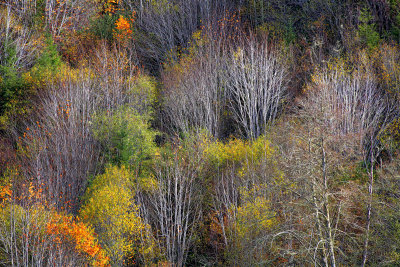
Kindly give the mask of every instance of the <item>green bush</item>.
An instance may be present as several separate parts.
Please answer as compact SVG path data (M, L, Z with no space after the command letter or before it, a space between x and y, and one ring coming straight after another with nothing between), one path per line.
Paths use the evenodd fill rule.
M17 57L15 47L12 45L5 45L5 49L4 53L5 57L4 64L0 66L0 128L7 127L11 121L12 117L19 117L28 114L30 109L30 100L37 90L42 88L49 81L55 78L62 64L62 60L51 37L48 36L45 41L45 45L42 50L33 67L28 72L24 73L16 68Z
M105 15L97 17L96 19L92 21L91 29L90 30L93 34L101 39L104 39L110 42L112 42L113 38L113 33L115 26L115 22L117 21L118 17L118 16L114 14L115 15Z
M389 0L390 6L391 15L393 19L392 20L392 24L391 31L390 33L393 39L399 43L400 43L400 0Z
M57 47L51 37L47 37L46 39L45 46L35 65L39 73L40 72L47 71L51 71L52 73L56 72L61 65L62 61L61 57L58 52Z
M0 65L0 129L6 127L10 122L10 117L14 115L26 114L26 106L28 102L28 96L31 90L30 86L26 82L20 75L15 67L16 57L16 53L15 49L10 45L6 45L6 50L5 52L6 56L5 60L5 64Z
M373 20L372 16L368 10L364 8L361 12L359 19L360 23L358 27L358 33L362 43L369 48L372 49L378 46L380 42L380 38L379 33L375 30L376 28L375 23L372 22Z
M95 119L93 130L95 137L104 145L107 160L112 163L118 165L124 164L130 166L140 175L140 174L151 161L152 157L156 151L156 146L154 142L156 134L156 132L149 129L149 124L144 116L139 115L133 108L122 107L113 114L111 115L105 113L98 115Z

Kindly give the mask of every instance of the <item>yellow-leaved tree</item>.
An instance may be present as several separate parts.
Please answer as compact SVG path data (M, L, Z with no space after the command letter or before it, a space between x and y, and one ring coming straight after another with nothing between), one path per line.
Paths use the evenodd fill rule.
M284 180L283 172L278 167L277 150L265 136L261 136L253 141L245 141L238 139L232 139L225 143L218 141L213 142L206 140L204 152L210 164L213 180L213 231L218 233L222 236L224 244L225 260L228 265L240 266L245 265L262 265L266 263L272 264L277 261L271 256L274 249L271 245L275 231L280 224L280 219L278 215L280 201L279 196L287 185Z
M111 166L106 169L104 174L96 176L93 180L85 196L85 203L81 209L80 214L83 220L93 225L99 236L99 241L106 251L112 263L116 265L140 263L147 264L155 256L155 244L150 232L150 227L141 218L139 214L139 208L134 202L135 195L133 177L132 173L124 166L120 167Z

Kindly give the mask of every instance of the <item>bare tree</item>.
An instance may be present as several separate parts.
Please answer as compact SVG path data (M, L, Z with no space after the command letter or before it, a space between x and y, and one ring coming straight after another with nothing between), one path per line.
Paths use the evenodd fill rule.
M45 193L50 203L54 203L59 208L63 207L75 212L80 198L84 191L88 177L95 173L96 164L99 158L99 152L93 139L91 129L91 120L93 113L97 108L99 98L95 93L95 83L90 73L83 74L76 80L70 76L52 86L49 90L40 97L39 114L26 123L26 128L20 145L27 178L31 178L36 184L45 188Z
M296 140L286 155L291 159L286 171L300 186L295 190L295 194L299 197L295 202L303 212L296 224L296 239L304 250L306 260L316 265L333 266L344 263L349 252L348 244L361 247L367 243L360 241L362 236L356 233L366 233L368 237L370 215L367 216L367 227L363 227L352 210L358 204L348 200L358 197L361 202L367 205L368 213L371 214L371 197L364 197L361 187L347 180L341 180L341 173L345 172L347 168L365 159L370 159L368 154L372 151L376 151L376 141L379 134L391 119L394 108L384 92L380 91L367 61L363 61L361 53L361 64L351 70L344 62L330 62L313 76L311 84L307 87L305 98L300 101L301 107L299 111L299 123L293 122L285 126L294 125L292 135ZM372 196L373 186L373 169L371 169L369 190L368 194ZM300 227L303 224L316 227L307 229ZM352 191L345 188L351 187Z
M287 93L287 81L288 67L284 61L283 50L278 47L274 47L265 41L259 43L253 36L243 39L239 48L233 48L230 54L230 59L225 73L226 89L229 96L228 104L233 115L235 122L240 126L244 136L251 138L257 137L264 133L266 124L274 120L277 116L278 112L285 100Z
M165 88L164 106L170 122L178 131L187 131L192 128L205 129L215 136L221 138L224 124L229 117L237 124L243 135L249 138L255 138L263 134L267 123L274 121L285 101L287 94L287 75L289 68L287 61L288 56L283 56L283 49L263 41L259 41L252 34L248 37L240 30L240 26L230 22L236 20L228 17L218 22L217 27L211 25L202 32L199 39L194 40L195 44L191 49L191 54L165 71L163 77Z
M370 135L369 148L364 150L365 165L370 167L367 170L369 178L368 189L368 197L366 219L366 226L362 260L362 266L366 265L369 259L369 247L371 231L370 231L373 220L372 214L373 210L373 205L375 177L375 166L380 155L383 149L379 144L380 142L378 138L384 136L386 130L392 131L389 128L397 123L399 114L398 111L398 106L399 88L400 72L398 66L399 51L397 47L387 45L383 45L380 51L378 60L382 63L379 75L385 77L382 79L383 83L381 85L392 101L388 101L388 111L384 118L383 122L381 124L381 128L374 131L374 135ZM387 151L391 152L390 149Z
M333 133L340 135L343 134L358 133L365 142L365 137L379 130L380 123L384 120L391 111L393 107L386 97L384 93L379 90L373 74L364 57L364 65L362 62L356 70L352 71L343 63L331 64L329 67L325 67L313 76L314 83L309 86L307 90L307 96L310 107L314 109L320 109L324 112L327 122ZM320 106L322 102L324 105Z
M234 51L235 44L234 40L245 38L239 21L235 13L232 16L227 16L214 23L211 23L195 34L191 46L188 50L187 54L184 54L179 61L172 61L165 69L162 74L164 89L163 109L166 114L165 125L171 125L169 131L187 132L194 130L204 129L216 137L223 137L226 124L230 117L228 110L229 105L228 101L236 101L228 98L229 92L227 85L230 81L226 74L230 70L227 66L229 59Z
M188 250L191 246L193 241L192 239L201 211L201 202L199 197L199 193L201 189L199 182L202 163L202 153L198 150L193 150L186 152L181 148L173 148L170 154L161 155L160 159L156 160L154 172L154 176L156 183L156 188L151 192L142 194L141 203L142 212L156 231L156 234L161 242L162 248L168 261L177 266L183 266L186 261Z
M88 19L91 14L96 11L96 1L70 0L46 0L44 9L45 13L45 22L47 26L53 37L60 37L63 32L67 30L72 31L83 28L88 23Z
M178 131L188 132L192 129L205 129L215 136L220 136L222 123L221 118L223 109L225 104L223 88L222 89L221 78L222 60L218 54L218 44L208 44L203 47L199 47L192 59L182 60L179 64L177 69L173 67L163 73L163 82L165 86L164 97L164 109L169 119L169 123Z
M20 17L24 25L31 25L35 23L34 19L39 13L43 12L44 20L46 26L52 35L54 37L58 37L66 30L76 30L86 26L89 21L88 18L97 11L97 3L93 0L88 1L78 0L47 0L43 1L31 0L4 0L5 4L12 9L15 14Z
M36 37L32 30L27 27L23 23L23 17L19 17L11 4L8 3L4 6L0 5L0 65L11 67L17 70L24 70L32 66L35 59L36 59L38 52L38 47L35 42Z
M38 4L36 0L6 0L1 2L0 4L4 4L11 8L16 15L22 20L25 25L29 25L32 21L33 17L37 14L38 6Z
M135 85L139 74L139 70L129 59L127 51L119 47L115 46L110 49L107 44L104 42L99 45L96 51L95 56L91 61L91 67L97 75L93 78L99 82L99 87L96 93L101 100L99 103L99 108L108 110L110 112L121 105L133 101L136 96L128 93ZM143 107L137 107L138 110Z
M346 262L354 246L361 246L359 233L363 229L354 211L359 203L364 201L360 196L361 188L342 177L345 172L362 159L358 135L336 135L331 132L320 110L314 109L310 114L309 110L300 112L301 121L292 120L280 126L290 130L290 138L280 151L282 156L280 164L290 185L287 200L281 202L283 210L287 212L282 223L282 227L276 234L275 241L278 246L280 241L283 248L280 255L288 258L293 264L311 264L317 266L337 266ZM352 202L353 197L356 201Z
M337 63L323 69L321 73L314 76L315 87L311 88L308 94L310 112L314 112L318 110L324 114L324 118L326 125L332 133L338 136L353 135L358 136L360 146L359 150L363 155L366 165L371 167L368 169L369 177L369 184L368 189L369 199L367 205L366 225L363 257L363 266L366 264L371 220L372 199L374 179L374 167L375 161L380 152L378 138L387 125L396 117L395 114L396 107L393 101L389 99L388 94L384 91L379 89L376 79L367 58L365 54L361 53L359 64L355 70L350 71L345 63Z
M123 0L122 5L129 9L137 11L137 25L139 38L137 39L138 45L137 47L139 55L143 58L142 62L147 65L148 70L155 72L160 71L160 64L169 57L173 57L177 59L175 51L180 51L189 46L189 42L193 33L203 25L207 25L211 21L215 21L225 15L225 13L233 9L233 6L230 1L200 0L187 0L157 1L153 0L147 1L139 1Z
M25 123L22 137L16 128L14 135L19 142L21 159L27 179L32 179L38 185L43 185L48 201L55 204L57 208L65 207L70 211L76 212L79 204L79 198L84 192L88 178L96 173L102 162L99 144L94 138L92 128L92 121L96 113L105 112L110 115L122 105L127 104L141 112L145 112L151 104L150 92L140 96L132 93L137 85L137 68L126 63L126 55L121 51L114 50L109 51L104 45L94 61L90 63L93 68L84 68L76 70L63 69L63 77L58 77L48 82L45 89L39 94L35 107L36 113Z

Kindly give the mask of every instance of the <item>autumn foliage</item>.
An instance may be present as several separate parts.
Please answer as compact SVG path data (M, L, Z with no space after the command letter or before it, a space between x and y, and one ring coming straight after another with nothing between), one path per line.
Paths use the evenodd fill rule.
M115 23L115 27L114 38L120 43L127 45L126 43L127 41L132 39L132 33L133 35L132 26L134 22L135 13L134 12L131 19L126 19L124 16L120 15L118 19Z
M83 257L87 257L89 262L95 266L109 266L109 259L106 255L104 251L98 244L96 238L95 240L93 229L91 229L86 225L78 220L73 220L71 217L58 214L55 214L51 219L51 221L46 224L46 234L54 236L53 241L55 246L65 245L66 242L70 244L77 252L83 255Z
M0 253L3 263L8 264L13 261L19 262L24 265L26 261L38 264L41 262L47 262L47 264L78 264L94 266L109 266L109 259L106 255L104 250L99 246L96 236L92 228L82 222L77 218L58 212L48 205L45 200L41 197L42 191L31 184L21 189L26 192L20 193L18 197L14 195L10 185L0 187L0 196L1 200L0 209L0 215L2 222L0 225L0 245L6 249L4 252ZM19 255L19 251L26 251L28 254ZM15 228L9 229L9 225L14 225ZM15 251L8 250L15 246Z
M100 0L0 0L0 266L363 266L400 266L400 0Z

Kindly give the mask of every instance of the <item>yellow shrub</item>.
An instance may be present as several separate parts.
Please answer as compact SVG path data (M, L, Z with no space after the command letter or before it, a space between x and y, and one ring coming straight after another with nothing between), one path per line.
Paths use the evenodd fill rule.
M100 242L106 251L111 260L115 264L120 264L127 260L131 261L143 256L144 260L152 255L155 245L150 236L149 226L143 222L139 215L139 208L135 204L133 199L134 195L132 180L133 175L124 166L120 167L111 167L107 168L105 174L96 176L86 195L86 201L80 212L82 218L87 222L92 224L95 228L99 236Z

